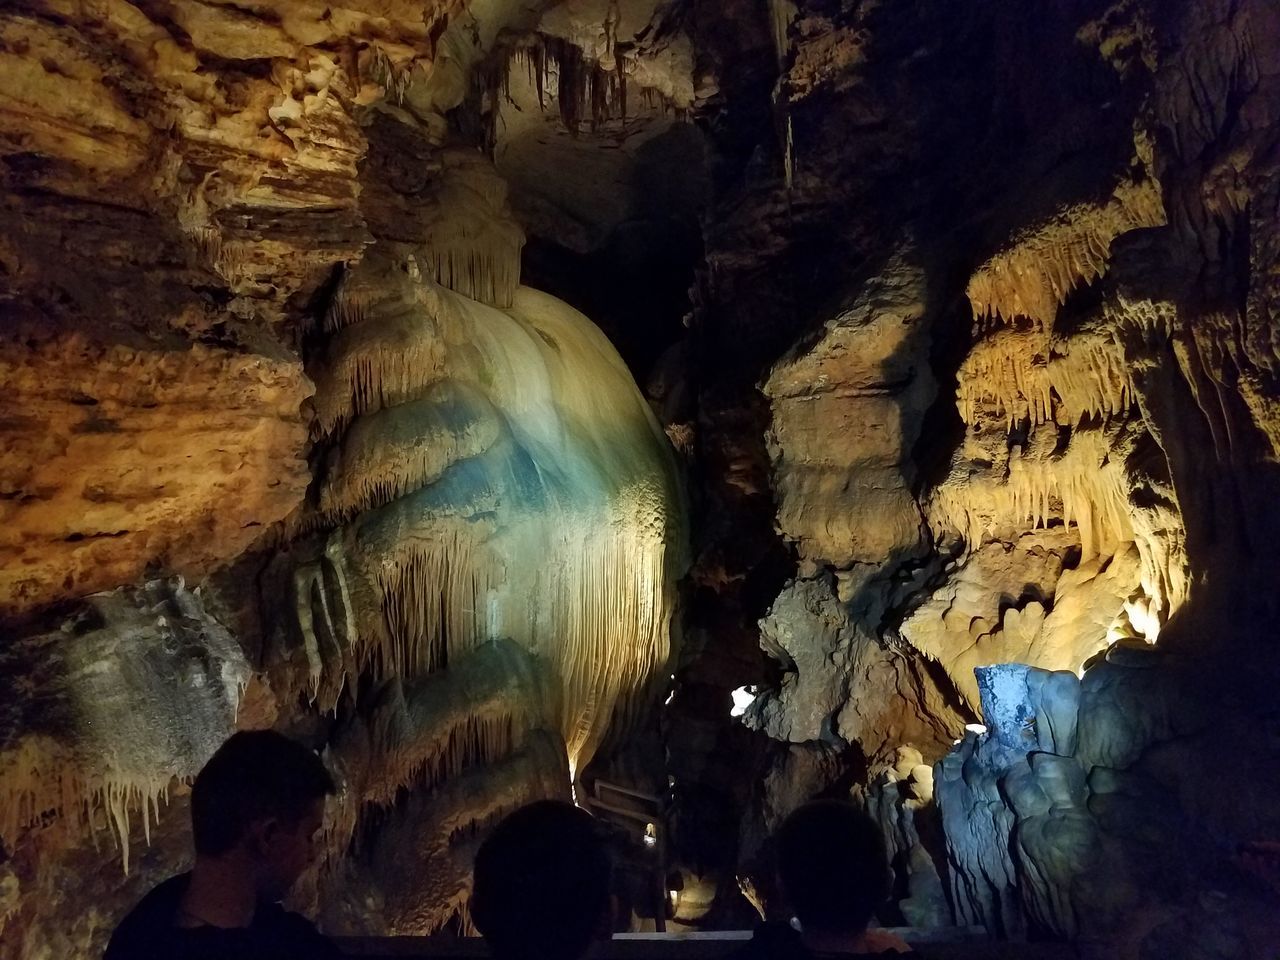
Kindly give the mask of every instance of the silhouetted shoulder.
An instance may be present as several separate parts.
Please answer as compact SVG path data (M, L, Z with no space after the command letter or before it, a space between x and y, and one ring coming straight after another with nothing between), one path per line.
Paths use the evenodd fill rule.
M858 958L875 957L887 960L923 960L920 954L908 948L904 950L905 944L893 938L897 945L886 943L883 947L873 943L871 949L861 952L833 953L812 951L805 947L798 932L785 923L769 922L756 927L751 940L731 955L733 960L854 960Z

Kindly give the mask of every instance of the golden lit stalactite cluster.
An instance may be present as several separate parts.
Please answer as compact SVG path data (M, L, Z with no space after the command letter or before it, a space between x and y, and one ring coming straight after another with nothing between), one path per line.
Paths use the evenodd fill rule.
M934 532L942 538L948 529L956 530L973 549L989 537L1024 524L1037 529L1056 519L1077 529L1084 557L1111 553L1118 545L1133 540L1133 525L1128 507L1129 484L1123 463L1128 430L1115 430L1076 431L1065 451L1058 451L1056 435L1045 430L1033 434L1024 445L1015 447L993 470L986 467L961 477L955 475L933 492L931 502ZM975 461L987 452L985 447L974 444L971 453Z
M1077 530L1083 561L1122 555L1133 543L1142 562L1121 623L1103 633L1109 638L1135 634L1154 641L1160 627L1186 597L1187 579L1183 529L1164 459L1142 419L1124 329L1108 302L1084 315L1059 316L1067 295L1107 273L1112 241L1123 233L1165 223L1158 184L1151 176L1150 137L1136 134L1136 160L1107 202L1068 206L1048 222L1030 227L1011 246L981 266L967 285L978 337L957 374L957 405L967 431L948 478L929 494L930 523L939 539L956 532L971 553L990 538L1001 539L1059 522ZM1079 669L1080 655L1070 653L1068 662L1041 665ZM1093 640L1081 637L1080 652L1094 650Z
M1076 204L1061 211L1049 221L1033 226L977 269L968 282L967 293L978 328L1011 323L1020 318L1031 321L1042 330L1051 330L1059 309L1073 291L1091 283L1106 272L1111 243L1117 236L1132 230L1163 225L1166 221L1159 185L1152 174L1152 147L1148 135L1136 129L1133 169L1122 175L1112 194L1101 202Z
M982 406L991 405L1005 416L1007 430L1024 421L1036 427L1050 422L1072 427L1087 419L1100 420L1127 413L1133 401L1133 389L1123 350L1113 335L1106 331L1078 332L1069 336L1048 337L1037 330L999 329L979 340L964 360L958 374L957 404L963 421L974 423Z

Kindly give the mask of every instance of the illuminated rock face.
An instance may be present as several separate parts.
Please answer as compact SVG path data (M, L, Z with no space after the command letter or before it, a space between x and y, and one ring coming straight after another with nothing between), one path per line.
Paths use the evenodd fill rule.
M309 477L302 449L306 428L299 410L312 391L297 362L199 345L169 350L96 344L79 335L47 341L35 350L7 343L0 370L7 387L23 399L19 412L4 421L0 479L6 493L0 547L0 609L13 613L140 579L151 565L199 577L245 551L267 527L282 519L301 500Z
M902 916L923 915L916 889L935 889L920 863L942 864L954 916L1013 934L1112 938L1117 955L1260 956L1276 937L1261 884L1234 858L1238 845L1275 836L1280 823L1259 805L1277 765L1272 722L1259 697L1280 671L1270 637L1276 581L1264 542L1274 534L1274 499L1275 144L1276 13L1260 4L1172 4L1157 10L1089 5L1042 18L999 4L991 14L774 4L782 67L774 96L774 177L766 186L746 175L725 187L708 240L709 277L700 292L702 336L761 375L767 410L732 371L702 384L702 443L733 466L724 479L702 478L715 538L692 575L721 601L693 626L726 637L707 654L734 663L753 632L781 680L741 672L723 687L760 686L745 720L767 735L759 800L737 800L746 816L772 822L804 792L781 782L800 742L842 759L807 776L809 791L843 791L850 776L901 855ZM1215 787L1214 717L1223 724L1219 749L1268 767L1237 813ZM911 684L912 713L929 725L894 725L895 683L863 686L856 664L869 650ZM743 74L763 53L745 26L704 55ZM899 748L934 766L932 801L898 761ZM721 150L749 137L750 120L722 110ZM724 520L750 512L768 522L794 553L780 556L761 526ZM984 703L982 669L1013 678ZM774 568L772 606L758 603L764 564ZM1035 63L1055 62L1059 82L1042 84ZM1015 686L1012 728L996 707ZM915 804L909 818L885 810L903 796ZM1075 81L1108 95L1076 97ZM707 758L705 783L724 781Z

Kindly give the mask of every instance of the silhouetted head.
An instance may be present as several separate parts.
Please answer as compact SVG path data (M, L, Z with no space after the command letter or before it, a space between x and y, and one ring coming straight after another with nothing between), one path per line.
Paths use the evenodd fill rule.
M314 838L322 822L324 798L335 791L332 779L316 753L274 731L247 731L234 734L218 750L195 778L191 799L193 835L197 857L245 856L253 865L259 895L273 900L283 897L314 857Z
M592 940L606 932L609 919L611 867L608 852L594 819L581 809L561 801L541 801L523 807L505 818L482 844L475 861L471 914L496 957L535 960L574 960L584 954Z
M803 805L786 818L775 836L778 873L783 892L804 929L836 933L857 933L866 928L877 908L886 900L890 891L890 879L883 837L878 826L869 816L851 804L836 800L819 800Z

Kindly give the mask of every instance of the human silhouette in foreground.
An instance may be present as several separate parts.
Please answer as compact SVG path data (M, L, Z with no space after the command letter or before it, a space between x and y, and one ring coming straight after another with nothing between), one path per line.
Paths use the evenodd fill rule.
M495 960L579 960L595 940L611 935L611 865L607 848L595 820L583 810L562 801L539 801L514 811L499 824L482 845L475 858L471 918L484 937Z
M106 951L104 960L326 960L340 955L306 918L285 911L279 903L314 858L314 840L322 822L325 797L334 792L334 783L317 755L303 746L273 731L237 732L222 745L199 773L192 788L191 807L195 862L192 872L169 879L152 890L117 927Z
M744 960L802 960L887 954L902 960L918 957L904 941L884 931L869 928L873 915L889 896L891 879L883 839L876 822L852 804L836 800L819 800L803 805L787 817L775 835L777 878L783 899L791 909L799 927L781 923L763 924L739 956Z

